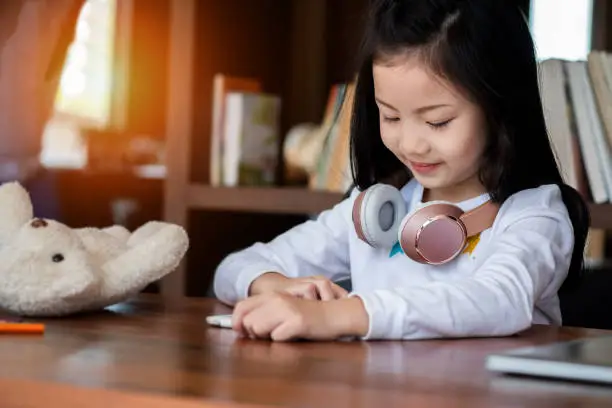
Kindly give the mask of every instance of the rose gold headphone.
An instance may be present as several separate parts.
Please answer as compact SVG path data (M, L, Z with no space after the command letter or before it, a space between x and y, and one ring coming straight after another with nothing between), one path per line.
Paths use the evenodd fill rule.
M451 261L463 251L468 238L490 228L494 221L499 207L490 200L475 208L466 212L454 204L442 201L434 201L426 203L407 214L406 204L399 190L387 184L376 184L359 194L354 203L352 217L355 229L359 238L373 247L378 248L382 247L391 248L398 242L403 252L413 260L422 263L438 265Z

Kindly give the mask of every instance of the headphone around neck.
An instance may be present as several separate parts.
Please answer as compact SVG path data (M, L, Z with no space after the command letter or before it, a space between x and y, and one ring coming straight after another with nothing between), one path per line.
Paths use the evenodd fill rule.
M407 214L407 206L399 190L389 184L376 184L361 192L357 196L353 206L352 219L358 238L376 248L392 248L397 242L405 254L416 262L435 265L440 265L451 261L462 252L469 237L476 235L492 226L498 211L498 206L489 200L472 210L465 212L455 204L444 201L433 201L425 203Z

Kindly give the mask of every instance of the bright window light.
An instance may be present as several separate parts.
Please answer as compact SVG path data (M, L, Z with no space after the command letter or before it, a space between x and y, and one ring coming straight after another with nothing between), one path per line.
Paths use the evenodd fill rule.
M101 127L107 126L109 120L112 72L116 0L87 0L82 9L76 27L76 36L68 51L66 62L62 75L55 103L55 110L88 121Z
M80 12L76 27L74 39L68 50L54 103L54 111L44 130L42 151L40 157L42 164L47 167L59 167L82 168L86 163L86 144L81 134L83 128L108 128L110 118L116 12L117 0L86 0Z
M531 0L530 23L536 47L538 59L542 60L554 58L569 60L586 60L591 47L592 0Z

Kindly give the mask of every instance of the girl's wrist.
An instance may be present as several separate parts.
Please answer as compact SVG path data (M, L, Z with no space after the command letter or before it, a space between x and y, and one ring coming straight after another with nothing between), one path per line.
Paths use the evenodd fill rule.
M363 337L369 332L369 317L362 300L358 296L348 297L331 301L321 302L326 305L326 309L325 313L330 327L334 327L338 337L345 336L352 336Z
M248 293L250 297L251 296L271 292L286 284L289 278L278 272L274 271L266 272L258 277L250 284Z

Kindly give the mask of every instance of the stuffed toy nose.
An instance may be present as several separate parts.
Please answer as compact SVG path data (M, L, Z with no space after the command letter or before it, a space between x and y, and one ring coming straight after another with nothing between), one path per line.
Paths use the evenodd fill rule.
M38 228L45 227L49 224L44 220L39 218L36 218L31 222L31 226L34 228Z

